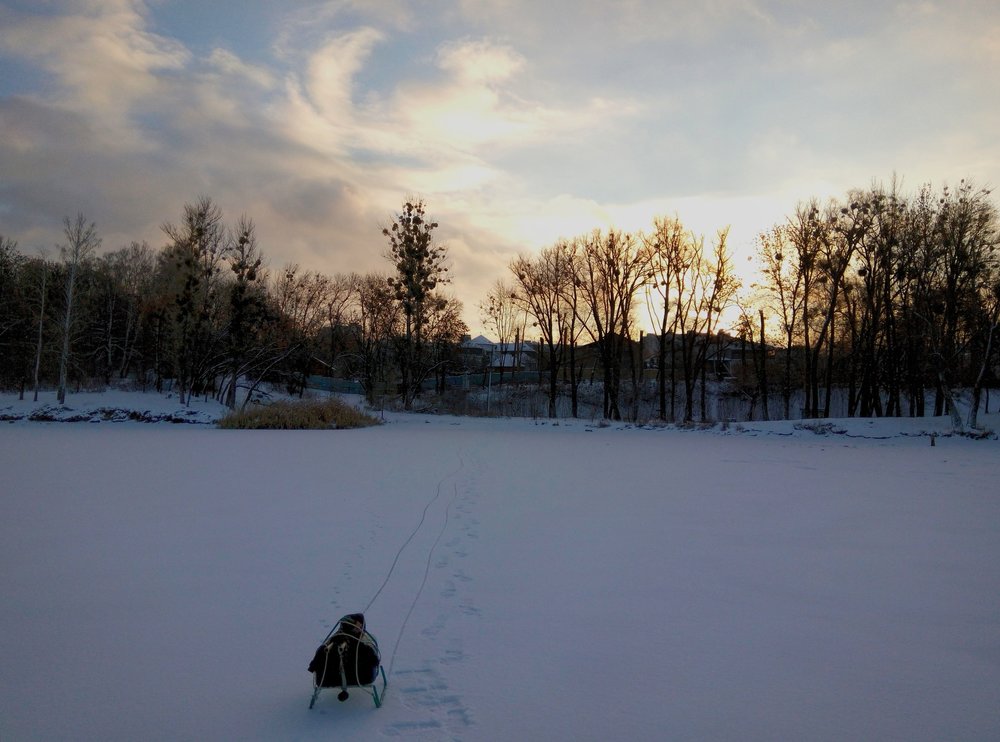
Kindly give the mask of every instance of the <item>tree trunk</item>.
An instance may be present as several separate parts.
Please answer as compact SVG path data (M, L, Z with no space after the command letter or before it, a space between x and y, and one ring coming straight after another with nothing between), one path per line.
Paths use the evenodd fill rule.
M1000 298L999 296L991 318L981 365L973 385L972 394L972 401L968 417L968 427L975 431L978 427L978 411L981 401L983 385L983 381L990 364L990 359L992 354L993 340L1000 318Z
M61 404L65 404L71 329L75 279L76 273L76 264L71 264L67 278L66 291L66 302L63 326L62 346L60 356L57 401Z
M760 394L762 402L762 414L764 422L769 420L768 394L767 363L767 348L765 338L765 320L763 310L759 310L760 332Z
M964 432L964 425L952 391L944 376L944 372L939 372L938 378L939 388L942 396L945 401L952 423L953 430L956 432Z
M37 342L33 375L33 389L34 401L38 402L40 365L43 346L43 334L45 310L46 289L48 268L43 265L42 270L41 300L40 305Z

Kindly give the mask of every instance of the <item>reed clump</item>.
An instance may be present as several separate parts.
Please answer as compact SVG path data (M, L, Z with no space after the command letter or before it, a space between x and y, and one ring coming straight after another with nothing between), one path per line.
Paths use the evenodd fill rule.
M218 427L228 429L263 429L286 430L329 429L345 429L366 427L379 424L377 419L350 405L335 399L319 400L279 401L264 405L252 405L242 410L232 412L219 420Z

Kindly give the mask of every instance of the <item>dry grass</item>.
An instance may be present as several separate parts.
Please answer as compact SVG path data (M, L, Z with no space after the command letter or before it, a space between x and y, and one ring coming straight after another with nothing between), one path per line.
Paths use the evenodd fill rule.
M219 421L218 427L228 429L285 429L292 430L315 429L340 429L366 427L378 424L378 420L336 399L289 401L276 402L265 405L255 405L244 410L231 412Z

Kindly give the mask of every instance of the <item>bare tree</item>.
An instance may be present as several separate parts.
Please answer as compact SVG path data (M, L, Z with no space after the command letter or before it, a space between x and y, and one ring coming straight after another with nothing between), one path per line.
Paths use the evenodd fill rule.
M782 396L785 420L791 418L792 367L794 340L802 308L803 273L794 264L796 254L789 237L789 225L778 225L758 237L758 258L761 264L764 281L763 286L769 306L777 313L784 342L784 371L782 379Z
M675 278L676 302L678 315L677 326L680 332L681 356L684 375L685 397L684 419L687 423L694 419L695 388L700 383L701 392L700 409L702 420L707 417L706 390L707 361L713 335L717 330L722 314L731 303L739 286L734 274L727 245L728 228L719 231L710 255L705 255L704 238L689 240L679 258Z
M522 306L517 300L517 295L512 287L502 279L497 279L487 294L486 299L480 303L480 314L486 330L495 333L500 350L499 359L500 366L499 385L502 389L504 373L509 352L513 359L519 350L513 346L522 340L525 326L525 312ZM494 353L486 373L492 374L492 365L497 361Z
M849 194L850 205L841 208L835 231L842 239L831 244L842 245L848 259L854 259L860 292L860 321L857 353L860 369L858 404L861 416L899 414L899 388L895 348L895 301L894 292L905 218L906 204L899 195L897 182L893 182L890 192L877 185L867 192L855 191ZM833 290L842 285L843 274L837 275L836 270L828 270ZM887 387L888 408L883 408L882 393L883 382ZM833 353L835 324L831 323L831 332L829 358ZM828 362L828 390L831 366ZM837 265L834 259L829 261L835 269Z
M805 366L804 373L804 393L803 416L814 417L819 416L818 389L818 376L815 370L816 364L814 346L822 346L813 337L813 325L817 311L814 305L821 276L820 266L821 252L825 243L829 241L829 222L822 217L816 200L797 206L794 216L789 219L788 234L795 253L795 263L802 294L802 335Z
M936 387L934 414L950 413L957 430L963 423L956 405L955 388L970 385L975 399L978 382L987 383L989 355L994 352L991 292L999 270L995 248L1000 240L996 207L989 199L990 192L965 181L936 195L925 185L912 200L902 194L896 177L888 187L876 184L866 190L852 190L843 205L833 201L822 215L815 201L800 206L781 235L776 232L762 243L766 282L779 307L796 307L796 292L802 299L797 323L786 320L795 313L782 312L789 348L793 334L802 341L805 362L803 415L830 415L834 383L846 386L849 415L903 415L905 394L910 415L924 413L924 388ZM793 283L781 279L781 257L790 252ZM825 387L825 399L821 399L821 380ZM782 286L793 290L782 297Z
M741 284L733 271L732 258L727 245L729 227L719 231L713 247L712 257L706 276L707 280L703 287L698 315L704 316L705 349L716 334L723 314L731 304ZM701 392L700 401L700 409L702 420L707 418L706 399L706 365L703 357L700 367Z
M571 254L565 241L542 250L535 260L521 255L511 263L511 270L517 282L515 299L534 319L533 326L538 328L544 348L544 365L548 375L548 417L555 418L557 414L558 380L565 350L573 340L569 329L573 320L573 311L566 297L573 279ZM539 348L539 363L543 362L542 348Z
M457 352L463 338L468 332L468 327L462 319L462 304L457 298L438 295L430 308L425 326L427 342L429 347L431 367L435 374L437 392L442 395L445 391L445 384L448 371L455 368L457 364Z
M972 392L967 424L970 430L978 430L978 415L982 397L983 383L996 350L996 338L997 332L1000 327L1000 276L996 276L992 286L988 288L983 299L982 326L980 330L984 347L982 352L980 364L972 385Z
M60 404L65 404L68 368L72 337L74 304L78 277L83 266L90 258L101 243L94 222L88 224L83 214L79 213L75 219L64 218L64 233L67 243L59 248L66 271L64 295L64 308L62 324L62 343L60 356L57 398Z
M634 303L639 290L647 279L652 254L646 243L631 234L612 229L605 234L597 230L582 243L582 249L577 257L576 279L579 284L588 319L584 324L596 344L604 378L604 416L610 419L620 420L621 373L627 345L631 343Z
M690 238L679 219L658 217L654 221L654 232L645 238L650 254L651 263L646 285L648 294L656 294L656 301L646 301L650 312L658 303L660 310L657 318L650 317L657 329L657 385L660 420L675 419L676 383L674 355L676 328L679 314L676 299L672 293L676 281L683 275L687 249ZM668 416L667 392L668 342L671 351L669 364L671 375Z
M925 389L930 375L928 347L929 343L925 318L933 314L928 310L935 281L936 250L935 227L937 198L928 183L920 188L907 209L905 232L898 268L900 290L897 305L897 326L900 332L909 412L910 416L925 416Z
M27 308L28 283L25 276L26 258L17 250L17 242L0 235L0 385L5 385L18 380L22 400L26 378L24 359L30 325Z
M90 273L92 280L90 311L92 373L103 377L106 385L110 383L112 377L125 378L134 359L141 322L141 307L150 291L155 265L155 258L147 243L132 242L129 246L105 254L93 263Z
M4 346L6 337L21 320L14 308L14 295L19 285L18 275L23 259L17 248L17 242L0 235L0 347Z
M314 354L313 344L327 318L326 302L330 287L330 279L321 273L311 272L301 273L298 265L289 264L277 277L274 288L274 299L280 322L284 324L286 345L291 349L292 378L289 387L290 391L303 395Z
M395 300L387 276L380 274L368 274L358 278L356 285L356 301L349 317L349 324L357 353L358 373L369 402L375 402L380 390L384 390L390 381L389 373L392 339L400 331L402 323L401 307Z
M770 419L768 400L767 361L767 349L765 329L765 315L763 309L759 309L755 319L749 307L739 304L740 315L736 325L737 334L740 341L741 361L736 378L737 388L750 402L750 408L747 414L747 420L753 420L758 399L761 403L762 419L766 421ZM748 344L750 357L748 364L747 357Z
M973 336L966 331L971 313L978 311L981 297L986 296L998 269L995 251L998 240L998 217L996 207L989 199L990 191L976 186L970 181L962 180L956 189L943 188L935 223L936 247L935 262L937 287L927 313L923 314L931 342L931 356L937 382L936 415L946 406L956 430L963 430L963 422L955 400L954 387L959 381L960 364Z
M49 269L48 261L43 257L37 261L39 271L38 288L38 312L37 335L33 371L33 401L38 402L41 363L44 344L44 332L46 313L47 288Z
M128 376L137 356L137 345L142 332L143 306L147 296L151 293L156 261L154 253L147 243L134 241L114 254L117 284L124 305L117 372L119 378L124 378Z
M336 366L338 357L347 335L346 321L351 304L355 299L356 287L358 278L357 274L346 274L338 273L331 277L327 284L327 294L324 300L324 304L326 319L326 330L329 334L329 366L332 371Z

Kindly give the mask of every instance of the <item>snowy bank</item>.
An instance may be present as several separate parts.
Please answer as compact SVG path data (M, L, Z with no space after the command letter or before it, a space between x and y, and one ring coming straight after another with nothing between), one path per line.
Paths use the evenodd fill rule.
M65 406L58 404L55 391L39 392L38 402L34 401L31 393L26 393L24 399L19 399L17 394L0 394L0 422L121 422L213 424L227 412L225 406L213 400L193 399L189 405L181 405L176 395L168 394L120 391L67 393Z

